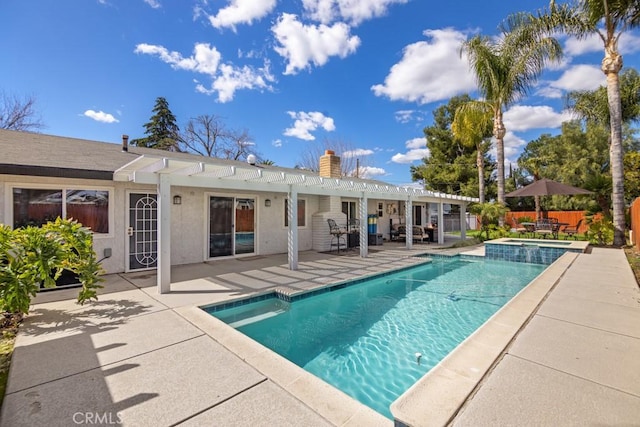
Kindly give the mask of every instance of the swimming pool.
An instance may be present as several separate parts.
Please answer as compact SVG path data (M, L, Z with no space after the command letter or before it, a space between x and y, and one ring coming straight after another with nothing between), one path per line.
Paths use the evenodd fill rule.
M207 309L211 314L391 419L389 405L542 271L546 266L490 260L474 261L453 258L437 260L430 264L371 279L349 286L341 285L332 287L326 292L291 303L272 296L265 296L262 300L222 310L215 307Z

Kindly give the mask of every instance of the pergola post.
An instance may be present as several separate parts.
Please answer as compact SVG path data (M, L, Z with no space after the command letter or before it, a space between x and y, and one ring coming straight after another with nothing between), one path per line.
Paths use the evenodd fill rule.
M460 228L461 234L460 232L461 239L462 241L466 240L466 210L467 204L463 202L460 206Z
M413 218L412 199L409 194L405 203L405 243L407 249L412 249L413 241Z
M298 270L298 194L292 184L289 189L288 198L288 210L287 214L288 218L288 262L290 270Z
M438 244L444 244L444 204L445 203L441 202L438 205L438 228L437 226L438 232Z
M368 215L367 210L368 200L365 193L363 192L360 198L359 203L359 217L361 218L360 225L359 236L360 256L364 258L368 257Z
M157 290L159 294L165 294L170 292L171 276L171 188L170 175L161 173L158 176L158 185L157 189L158 199L158 244L157 275Z

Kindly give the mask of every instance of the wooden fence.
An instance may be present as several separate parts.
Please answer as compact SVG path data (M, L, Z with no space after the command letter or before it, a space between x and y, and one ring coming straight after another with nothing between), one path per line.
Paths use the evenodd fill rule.
M635 246L636 250L640 250L640 197L635 199L631 206L630 211L630 225L632 244Z
M542 215L546 218L557 218L559 223L565 223L573 226L577 224L580 219L584 219L583 220L577 232L581 234L584 233L588 230L588 226L586 223L586 211L545 211ZM507 213L504 221L512 227L516 224L519 218L527 217L533 221L535 221L536 215L535 211L510 212Z

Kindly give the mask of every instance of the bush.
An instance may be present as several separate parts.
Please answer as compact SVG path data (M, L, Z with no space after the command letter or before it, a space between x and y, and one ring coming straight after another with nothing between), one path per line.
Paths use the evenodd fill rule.
M613 243L614 235L614 228L613 224L611 220L606 218L602 218L594 219L588 218L589 228L586 234L590 243L600 245L610 245Z
M39 227L30 226L13 230L7 226L0 224L0 309L5 312L14 313L28 313L31 300L42 286L49 288L56 287L56 281L64 270L72 271L78 278L82 286L78 296L78 303L83 304L90 299L97 299L97 292L103 279L99 276L103 271L93 251L93 237L91 232L76 221L59 219Z

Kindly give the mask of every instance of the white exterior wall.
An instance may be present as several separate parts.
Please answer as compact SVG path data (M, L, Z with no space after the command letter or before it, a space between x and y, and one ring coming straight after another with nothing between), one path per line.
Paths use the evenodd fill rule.
M175 195L180 195L183 202L179 205L171 205L171 264L176 265L202 262L208 259L208 203L210 195L240 196L256 197L256 254L287 253L287 229L284 224L284 200L287 196L282 193L260 193L240 195L234 192L218 192L211 189L174 186L171 190L171 199ZM126 261L128 240L126 232L128 224L128 196L130 192L157 193L157 186L98 180L5 175L0 175L0 223L12 225L13 220L12 203L12 188L23 186L29 188L67 188L104 189L110 191L109 212L110 227L108 234L94 234L94 248L98 258L102 259L105 247L112 249L112 257L102 260L102 265L106 273L114 273L125 272L127 265ZM301 194L298 198L306 202L306 226L298 228L299 238L299 250L312 250L312 214L318 210L318 197ZM265 207L265 201L268 197L271 201L271 207Z

